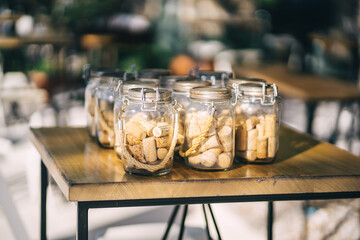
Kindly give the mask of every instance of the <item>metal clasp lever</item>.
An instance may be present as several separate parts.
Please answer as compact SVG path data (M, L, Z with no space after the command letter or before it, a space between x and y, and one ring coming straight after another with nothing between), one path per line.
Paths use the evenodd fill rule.
M156 111L157 109L157 105L160 98L159 88L156 88L154 89L156 93L155 102L155 106L153 107L146 107L145 103L153 103L154 101L150 99L146 99L146 89L142 88L141 89L141 93L140 91L142 104L141 106L141 110L146 111Z

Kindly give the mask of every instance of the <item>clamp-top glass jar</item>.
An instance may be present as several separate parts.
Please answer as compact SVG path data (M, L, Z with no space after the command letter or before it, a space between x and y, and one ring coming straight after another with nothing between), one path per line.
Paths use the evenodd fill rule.
M171 91L163 89L135 88L129 90L128 96L124 100L124 104L118 122L116 133L120 139L119 146L115 146L115 150L122 161L124 169L127 173L145 175L163 175L170 172L173 162L174 149L177 141L178 123L178 116L177 111L173 105Z
M207 87L198 87L190 90L190 96L191 104L186 108L185 127L185 141L179 155L185 158L186 164L190 167L199 170L227 170L231 168L234 157L234 111L231 102L231 91L229 88Z
M173 94L174 100L175 100L181 105L180 116L178 139L176 151L177 152L179 151L179 147L184 143L184 133L185 115L185 111L186 107L190 104L190 91L192 88L210 86L210 83L206 81L196 80L179 80L174 82L173 89Z
M197 71L196 74L196 78L206 81L210 81L211 85L213 86L224 87L226 86L228 81L233 75L231 72L219 71Z
M236 131L235 145L236 153L236 160L251 163L270 163L274 160L279 147L279 134L281 99L278 95L277 86L274 84L271 85L260 82L258 83L246 83L239 85L234 84L236 97L237 101L236 106L240 110L238 111L235 125Z
M85 94L85 106L87 125L88 131L91 137L95 138L95 96L97 87L108 80L105 79L108 77L118 77L123 75L125 72L115 68L91 68L89 64L86 64L83 69L84 78L86 83Z
M115 88L123 81L119 78L115 78L112 77L108 78L102 78L96 91L95 114L95 131L96 139L98 143L101 147L108 148L113 148L114 144L114 110Z

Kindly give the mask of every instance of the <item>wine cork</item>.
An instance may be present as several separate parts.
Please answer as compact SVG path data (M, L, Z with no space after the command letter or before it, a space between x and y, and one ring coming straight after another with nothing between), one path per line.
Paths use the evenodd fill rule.
M127 147L129 152L135 159L139 161L144 162L143 149L141 145L128 145Z
M269 137L268 140L268 157L271 158L275 157L276 151L276 137Z
M270 137L275 137L276 135L276 116L275 114L271 114L269 115L265 115L265 136Z
M232 150L233 148L233 135L232 128L228 126L224 125L219 131L218 135L221 143L225 152L228 152Z
M256 116L250 116L245 122L246 126L246 130L249 131L254 128L255 128L256 125L258 121Z
M250 161L255 161L257 156L257 155L256 151L237 151L236 154L242 158L247 160Z
M170 128L168 124L167 125L163 125L157 126L152 129L152 132L153 136L157 137L161 137L169 135L169 130Z
M232 162L232 154L228 153L223 153L219 155L217 161L217 165L221 168L225 169L230 167Z
M163 160L166 156L168 152L169 151L165 148L158 148L157 151L157 155L158 159Z
M143 147L143 151L145 158L146 162L148 163L152 163L156 161L157 159L157 152L156 148L155 139L154 137L150 137L148 138L144 138L142 143Z
M267 137L259 136L261 137L257 137L257 158L261 159L265 159L267 156L268 140L268 138Z
M258 123L263 125L264 127L265 125L265 119L263 115L259 116L258 117Z
M122 158L122 154L121 147L117 146L115 146L114 149L117 155L120 159Z
M143 128L145 131L147 135L147 136L151 136L152 135L152 131L153 129L156 125L154 121L139 120L135 120L137 121L134 121L134 123Z
M189 135L190 139L194 139L195 138L201 134L201 129L199 125L194 121L190 121L189 124L188 137Z
M197 154L195 155L190 155L188 158L188 160L189 164L194 166L200 164L201 162L201 154Z
M257 130L255 129L251 129L253 130L248 131L247 138L247 150L248 150L252 151L258 149L256 148L257 136Z
M178 125L179 126L178 129L178 134L183 135L184 135L184 125L183 124L179 122Z
M212 167L216 164L217 160L217 157L215 153L211 151L206 151L201 154L201 164L205 166L206 167Z
M163 148L168 146L168 137L158 137L160 138L155 138L156 143L156 147L159 148Z
M235 112L238 116L239 115L242 113L242 110L240 106L238 104L235 108Z
M95 114L95 101L96 101L94 97L92 97L88 108L88 111L91 116L94 116Z
M203 140L202 144L199 150L200 152L204 152L208 150L208 149L215 148L220 148L221 146L220 140L219 140L217 135L214 135L210 137Z
M243 126L239 126L236 131L236 142L235 140L236 145L236 149L241 151L245 151L247 148L247 134L248 134L244 126L242 125Z
M217 119L217 126L220 128L224 126L228 126L232 127L233 121L231 117L229 116L218 116Z
M138 140L142 140L146 137L146 133L144 129L138 125L133 122L134 121L130 121L125 124L125 131L127 134L131 134L133 136Z
M126 142L130 145L138 145L142 143L142 142L132 135L130 134L126 134Z
M111 137L104 131L98 131L97 135L98 141L102 144L106 144L110 143L111 139L110 141Z
M103 117L107 122L112 123L114 122L114 112L111 110L104 110L102 111L101 112L101 113Z
M178 134L177 142L176 145L180 145L184 144L184 136L182 134Z
M216 156L218 156L224 151L220 148L214 148L207 150L210 151L216 154Z
M261 137L265 136L265 131L264 124L263 124L260 123L256 125L256 128L258 133L258 137Z

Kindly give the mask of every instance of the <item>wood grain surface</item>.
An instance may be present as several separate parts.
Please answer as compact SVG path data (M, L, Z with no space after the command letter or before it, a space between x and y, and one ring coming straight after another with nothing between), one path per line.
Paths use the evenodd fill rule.
M326 193L356 191L360 191L360 158L325 142L320 142L307 135L301 134L283 126L280 131L280 148L274 163L265 165L251 165L235 164L231 170L224 172L201 172L187 168L182 159L175 159L172 171L168 175L156 177L130 175L124 172L121 161L117 157L113 150L100 148L89 136L85 128L42 128L30 130L30 138L38 150L44 163L66 197L70 201L126 200L139 199L197 197L255 195L306 193Z
M235 76L244 76L264 79L269 83L273 83L277 84L280 94L285 97L296 98L309 101L324 100L347 100L360 99L360 90L356 85L330 77L307 73L297 73L289 71L284 64L273 64L269 65L262 65L258 67L243 67L239 66L235 67Z

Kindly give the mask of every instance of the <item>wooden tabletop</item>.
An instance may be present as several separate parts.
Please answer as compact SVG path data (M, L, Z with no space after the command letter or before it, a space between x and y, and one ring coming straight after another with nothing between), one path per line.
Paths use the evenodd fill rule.
M325 100L349 100L360 99L360 89L354 84L331 77L307 73L298 73L292 72L283 64L273 64L265 65L265 64L258 67L247 67L237 66L235 69L235 76L246 76L256 78L262 78L266 80L270 83L276 83L279 89L279 93L283 96L292 98L296 98L308 101Z
M280 147L275 163L266 165L247 165L235 164L233 168L226 172L202 172L193 170L186 167L182 159L177 159L171 172L167 175L159 177L138 176L126 174L123 169L121 162L116 156L113 150L100 148L88 135L85 128L43 128L30 130L30 137L38 150L46 167L57 183L65 196L70 201L130 200L141 199L184 198L201 197L284 194L311 193L360 192L360 158L350 153L325 142L320 142L307 135L298 133L286 127L281 127L280 134Z

